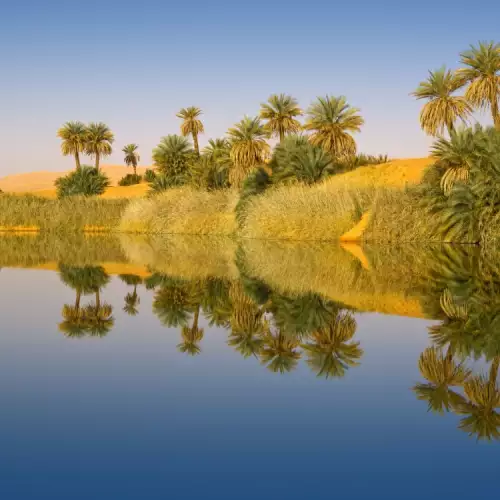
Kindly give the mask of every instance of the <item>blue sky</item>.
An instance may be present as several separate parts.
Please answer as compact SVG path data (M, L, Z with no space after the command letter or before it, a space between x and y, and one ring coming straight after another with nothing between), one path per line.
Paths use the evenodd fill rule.
M341 2L312 0L296 4L280 0L244 2L214 1L175 2L147 0L141 2L88 0L84 2L19 0L2 6L0 12L0 132L2 139L0 175L37 170L62 170L73 167L73 159L61 157L55 130L67 120L105 121L116 134L115 152L106 162L122 163L121 147L128 142L138 142L144 164L150 163L151 151L163 135L178 132L179 122L174 113L183 106L195 105L203 108L206 134L200 138L202 146L208 138L220 136L245 114L256 115L260 104L272 93L286 92L296 96L305 109L318 94L346 95L351 104L361 109L367 123L357 138L360 151L371 153L387 153L395 157L425 156L431 141L420 131L418 120L420 105L408 95L429 71L445 64L456 68L460 52L479 40L499 39L500 3L484 0L472 15L470 2L432 1L407 2L375 1Z

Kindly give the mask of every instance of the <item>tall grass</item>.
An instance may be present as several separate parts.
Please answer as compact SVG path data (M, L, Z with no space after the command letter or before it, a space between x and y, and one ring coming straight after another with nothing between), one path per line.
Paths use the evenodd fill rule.
M59 200L43 198L31 195L17 195L1 194L0 199L0 228L4 230L26 228L31 228L49 232L66 233L80 231L87 229L104 230L114 230L118 225L128 200L118 199L104 199L97 197L69 197Z
M171 188L164 192L146 199L140 199L132 201L125 211L119 229L123 232L157 234L186 234L209 235L229 235L234 234L237 228L235 216L235 207L238 200L237 191L227 190L205 192L190 187Z
M241 231L242 236L252 238L284 239L297 240L338 240L341 235L353 227L359 220L364 210L368 208L376 192L374 188L366 188L362 190L351 190L346 187L331 189L330 185L326 182L321 184L310 186L299 185L278 187L253 198L248 201Z

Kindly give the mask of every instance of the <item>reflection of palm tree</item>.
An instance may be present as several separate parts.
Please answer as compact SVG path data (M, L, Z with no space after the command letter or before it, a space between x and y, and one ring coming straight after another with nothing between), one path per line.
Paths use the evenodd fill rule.
M95 293L96 295L95 302L86 306L85 311L85 321L87 325L87 329L90 334L94 336L105 336L111 330L114 325L114 319L112 315L113 309L111 305L105 303L101 303L100 296L100 289L98 288Z
M271 371L283 373L292 371L296 367L301 355L297 350L300 342L296 339L285 335L278 328L278 332L274 334L269 330L263 337L263 344L260 353L261 360Z
M363 354L363 350L359 346L359 342L350 342L355 334L357 325L353 316L347 312L339 312L335 318L325 327L319 329L311 334L312 342L302 345L308 354L307 364L319 375L327 378L331 376L336 377L343 377L348 368L359 364L357 360L359 360Z
M62 281L67 285L76 291L76 297L74 305L67 304L63 305L62 314L64 321L59 325L59 329L68 336L73 337L80 337L91 331L91 326L89 319L89 306L81 308L81 296L95 292L98 298L100 289L106 285L109 281L109 277L101 266L72 267L61 264L59 267L59 273Z
M500 389L497 383L498 372L500 364L500 356L496 356L491 364L489 377L481 376L473 376L464 383L464 388L465 398L454 404L454 410L458 414L467 416L460 421L459 428L471 435L476 435L478 439L500 439L500 414L495 410L500 407Z
M441 350L434 347L428 348L421 354L419 361L419 368L421 375L430 383L424 384L417 384L414 389L418 399L428 402L428 409L438 413L443 414L444 410L449 411L451 407L459 401L460 396L449 388L455 386L462 386L471 373L462 363L455 363L453 356L453 351L451 345L445 357Z
M191 299L188 284L179 280L164 278L160 284L160 288L156 291L153 303L153 310L163 324L168 327L172 327L185 326L189 318Z
M201 350L199 343L203 338L204 332L203 328L199 328L198 324L199 318L200 309L200 305L197 305L194 312L193 323L191 327L183 326L181 331L182 339L183 341L177 346L180 352L189 354L193 356L199 354Z
M229 320L231 331L228 341L228 345L235 348L245 358L252 355L256 356L260 350L263 341L262 338L265 328L263 317L264 312L258 306L245 292L241 282L234 282L231 286L229 293L229 297L231 304L231 314Z
M134 287L132 293L128 293L125 297L125 305L122 310L129 315L134 316L138 314L138 309L137 307L140 303L140 298L137 293L137 286L143 282L142 278L136 275L129 274L119 275L119 278L126 284Z

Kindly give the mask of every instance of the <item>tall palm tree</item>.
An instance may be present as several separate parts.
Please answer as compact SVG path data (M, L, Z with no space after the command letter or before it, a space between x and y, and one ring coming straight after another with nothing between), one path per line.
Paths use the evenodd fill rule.
M101 122L97 123L92 122L87 126L85 147L86 153L96 158L95 159L95 166L96 170L99 170L99 164L100 158L108 156L112 153L112 144L114 141L114 135L107 125Z
M485 109L489 107L491 111L492 117L496 128L500 129L500 115L499 110L500 88L500 44L492 42L480 42L478 48L471 45L470 50L466 51L461 54L461 61L466 67L458 70L458 74L463 84L467 84L465 95L466 99L475 106Z
M429 382L426 384L418 384L413 388L419 400L428 401L428 410L442 414L450 409L460 398L456 393L449 389L455 386L462 387L472 372L464 367L462 363L456 363L453 358L453 348L450 343L446 356L441 350L434 347L428 348L421 354L418 365L421 375Z
M458 119L465 123L468 117L472 112L472 108L465 97L452 95L463 85L461 78L456 74L444 67L434 71L429 71L429 76L427 80L421 82L416 90L411 94L418 99L425 99L429 101L423 106L420 115L420 121L421 127L427 134L432 135L442 134L445 127L450 135L454 129L454 124Z
M307 109L306 118L305 129L311 131L310 140L312 144L320 146L335 158L353 155L356 153L356 144L351 134L360 131L361 127L364 123L364 120L359 113L359 109L351 107L344 96L336 97L326 95L326 97L318 97L316 101Z
M354 318L349 312L339 312L330 322L326 327L317 330L311 334L311 341L302 345L308 356L307 363L318 375L327 378L331 376L336 377L343 377L348 368L359 365L358 361L363 354L363 350L359 346L359 342L350 342L355 334L357 326Z
M261 103L260 118L267 121L265 127L271 136L278 136L281 143L287 133L295 133L301 130L301 123L295 118L303 114L296 99L291 96L283 94L275 94L271 95L266 103Z
M253 168L264 162L265 159L270 150L269 144L266 141L268 134L262 123L258 117L252 118L248 117L244 117L240 122L228 130L229 141L231 147L230 154L231 160L235 163L230 173L230 180L231 184L237 187L241 187L245 178Z
M496 356L491 364L489 378L482 375L472 377L464 383L464 388L465 398L454 405L455 413L462 415L466 415L460 422L459 428L471 435L476 435L478 439L496 440L500 439L500 413L496 411L500 406L500 389L497 383L498 372L500 365L500 356Z
M85 126L82 122L77 121L73 122L67 122L58 130L57 135L62 140L61 149L63 156L74 155L76 166L77 170L81 167L79 154L85 151L85 147L87 130Z
M199 303L195 308L194 312L193 321L191 327L187 326L182 326L181 334L183 342L179 343L177 347L180 352L186 353L193 356L199 354L201 350L199 343L203 338L204 332L203 328L199 328L198 324L199 320L200 307Z
M192 135L194 147L197 155L199 156L200 152L199 152L198 135L204 133L204 128L203 124L199 118L202 114L202 110L200 108L192 106L193 107L183 108L175 115L183 120L181 127L181 132L183 136Z
M127 144L122 150L123 153L125 153L124 161L127 166L133 166L134 175L137 175L137 166L140 160L140 157L137 151L139 146L136 144Z

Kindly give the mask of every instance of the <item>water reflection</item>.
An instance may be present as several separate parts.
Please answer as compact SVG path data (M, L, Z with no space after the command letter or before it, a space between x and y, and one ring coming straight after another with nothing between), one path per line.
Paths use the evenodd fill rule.
M498 252L477 247L367 248L355 252L317 245L297 245L252 241L222 243L190 240L149 241L127 242L125 246L108 239L102 245L103 256L99 258L99 239L78 240L79 250L74 256L69 253L70 243L57 250L54 242L37 242L32 238L25 244L21 237L13 237L15 251L4 253L2 265L44 265L50 268L52 253L58 256L56 268L62 283L74 292L75 301L62 306L59 330L70 338L103 337L113 330L115 322L113 305L105 301L106 289L115 273L127 291L115 309L129 316L152 314L141 305L141 295L152 293L152 312L162 325L177 332L179 354L202 356L206 326L225 330L227 346L243 358L255 358L264 370L285 376L303 364L317 377L331 381L341 379L363 363L364 350L356 336L358 313L370 312L413 316L436 320L428 329L430 346L414 357L422 378L411 387L416 398L437 415L453 414L459 417L458 428L479 440L496 440L500 438L500 389L497 382L500 363L500 277ZM117 273L104 263L109 253L120 266ZM488 369L477 368L477 360ZM15 261L16 251L20 261Z

